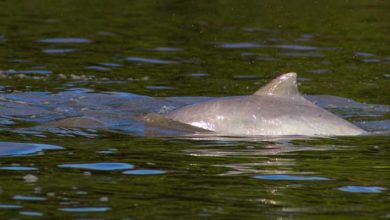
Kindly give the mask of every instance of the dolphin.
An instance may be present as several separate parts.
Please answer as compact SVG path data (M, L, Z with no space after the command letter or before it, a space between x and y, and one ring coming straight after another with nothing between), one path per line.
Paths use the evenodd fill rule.
M292 72L281 75L270 82L251 95L218 98L203 102L185 106L164 115L165 118L206 130L224 136L282 136L286 135L311 136L351 136L365 134L365 131L349 122L318 106L303 97L299 92L297 88L297 74Z

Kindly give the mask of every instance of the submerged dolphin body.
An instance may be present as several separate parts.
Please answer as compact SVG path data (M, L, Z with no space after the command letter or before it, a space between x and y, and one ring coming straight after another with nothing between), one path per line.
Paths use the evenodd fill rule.
M260 89L253 95L219 98L204 102L186 106L165 115L165 117L179 122L215 132L219 135L247 136L256 135L272 136L289 135L320 136L347 136L364 134L365 131L326 110L321 108L304 98L299 92L297 88L297 73L287 73L278 77Z

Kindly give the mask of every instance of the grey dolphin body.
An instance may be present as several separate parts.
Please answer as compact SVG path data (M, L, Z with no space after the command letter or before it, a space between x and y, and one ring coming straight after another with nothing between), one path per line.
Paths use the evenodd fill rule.
M220 98L204 102L186 106L165 115L167 118L197 127L216 132L217 134L222 135L244 136L259 135L271 136L288 135L321 136L347 136L364 134L365 131L326 110L321 108L304 98L298 91L296 81L297 77L297 73L287 73L278 77L260 89L252 95Z

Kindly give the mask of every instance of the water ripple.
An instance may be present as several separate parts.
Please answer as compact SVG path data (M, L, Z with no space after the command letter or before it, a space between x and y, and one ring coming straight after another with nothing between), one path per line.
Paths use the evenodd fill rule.
M48 199L44 197L31 196L17 195L13 197L14 200L29 201L44 201Z
M155 175L164 174L167 172L162 170L146 169L139 169L137 170L132 170L124 171L123 174L134 175Z
M76 44L89 43L93 42L91 40L84 38L48 38L46 39L42 39L37 41L37 42L42 43L50 43L67 44Z
M61 168L66 168L83 169L92 170L107 171L120 170L133 169L134 167L134 165L126 163L113 163L107 162L109 163L94 163L74 164L64 164L57 166Z
M172 60L153 59L149 58L132 57L128 57L127 56L126 61L135 62L145 63L154 64L178 64L179 62Z
M274 175L260 175L254 176L254 178L264 180L285 180L290 181L288 180L294 181L298 181L315 180L329 180L329 179L324 177L310 176L303 176L289 175L285 175L278 174Z
M75 52L78 50L74 49L43 49L42 51L43 53L52 54L61 54L66 53Z
M76 207L74 208L62 208L58 209L61 211L68 212L104 212L109 211L112 209L109 207Z
M45 144L27 143L6 142L0 142L0 157L3 156L16 156L32 154L40 152L44 150L58 150L63 149L63 147L52 145Z
M339 187L338 190L346 192L357 193L380 193L387 189L386 188L375 186L345 186L343 187Z
M31 171L38 170L38 168L32 167L16 166L2 166L1 165L0 170L13 171Z

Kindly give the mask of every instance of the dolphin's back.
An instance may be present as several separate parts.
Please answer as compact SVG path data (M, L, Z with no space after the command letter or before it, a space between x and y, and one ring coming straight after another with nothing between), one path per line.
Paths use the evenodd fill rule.
M356 126L317 106L302 97L295 99L258 95L251 95L249 96L240 96L236 97L220 98L206 102L187 106L166 115L168 118L225 135L264 135L268 136L275 135L306 135L310 136L317 135L325 136L344 135L358 135L365 132Z

